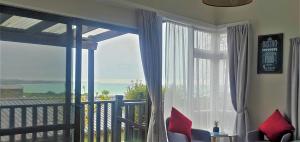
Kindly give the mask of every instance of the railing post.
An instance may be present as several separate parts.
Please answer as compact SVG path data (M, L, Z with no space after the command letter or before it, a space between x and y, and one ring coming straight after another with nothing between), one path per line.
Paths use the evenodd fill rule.
M123 100L123 96L121 95L116 95L114 99L115 103L114 101L115 108L114 106L114 112L113 117L114 115L113 122L113 142L121 142L121 121L118 119L122 117L122 112Z
M103 138L104 142L107 142L108 140L108 129L107 131L108 127L108 103L104 103L104 111L103 118L104 118L103 122L104 120L103 125L104 129L103 132L104 130L103 135L104 137Z
M26 127L26 123L27 115L26 117L27 109L26 107L21 107L21 127L24 127L22 128ZM26 134L22 134L21 137L21 141L26 141Z
M15 128L15 108L11 107L9 111L10 111L9 116L9 128ZM16 141L15 140L15 135L10 135L9 137L9 141L12 142Z

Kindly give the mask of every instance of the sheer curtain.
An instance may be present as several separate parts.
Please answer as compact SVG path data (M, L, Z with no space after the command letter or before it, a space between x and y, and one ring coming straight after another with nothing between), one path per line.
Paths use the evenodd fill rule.
M164 63L163 67L165 79L164 80L165 87L164 92L165 97L164 101L165 107L164 112L165 110L165 118L169 117L171 110L172 106L173 106L182 111L186 113L189 111L188 94L188 81L187 77L188 67L188 28L171 22L163 23L163 35L164 39L163 42L163 63Z
M219 121L219 126L223 132L231 134L233 133L235 118L236 114L232 106L229 86L228 75L227 50L227 37L226 30L218 32L215 28L210 31L187 26L173 22L167 22L163 24L163 52L164 72L165 74L164 79L165 88L164 92L165 98L165 117L168 117L172 106L180 110L193 121L193 128L205 129L211 131L214 126L214 121Z

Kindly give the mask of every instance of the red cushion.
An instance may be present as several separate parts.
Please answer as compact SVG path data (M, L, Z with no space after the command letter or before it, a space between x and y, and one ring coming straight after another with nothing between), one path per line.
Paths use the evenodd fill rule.
M280 141L283 135L287 133L291 132L295 129L294 128L283 116L279 111L280 110L276 110L264 123L260 125L259 130L266 135L269 140L273 142L275 142Z
M183 134L187 136L190 142L191 142L192 135L191 130L192 125L192 121L189 119L184 115L176 109L173 106L171 113L171 118L170 116L168 130L169 131Z

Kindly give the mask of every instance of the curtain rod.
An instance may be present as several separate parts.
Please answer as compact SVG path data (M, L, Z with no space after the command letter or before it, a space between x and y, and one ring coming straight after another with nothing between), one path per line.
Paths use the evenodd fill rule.
M219 29L226 28L230 26L232 26L244 24L250 24L250 21L247 20L245 21L236 22L232 23L222 24L217 26Z
M158 14L164 18L164 20L173 22L187 26L190 26L195 28L202 29L210 31L215 31L217 28L217 26L209 23L207 23L200 21L188 18L181 16L176 15L164 12L158 12Z

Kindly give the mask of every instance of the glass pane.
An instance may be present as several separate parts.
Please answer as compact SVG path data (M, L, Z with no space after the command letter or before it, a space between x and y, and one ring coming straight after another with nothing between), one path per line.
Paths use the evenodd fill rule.
M193 104L197 104L192 109L194 113L194 116L198 118L194 123L196 127L209 130L211 125L210 121L212 116L211 114L212 110L212 106L211 102L212 98L212 91L213 87L212 80L213 76L211 68L211 64L212 64L211 60L203 59L199 59L195 58L194 61L194 97L192 105Z
M209 50L213 50L213 34L211 33L206 32L198 30L195 30L194 33L194 48L198 49Z
M81 112L87 117L80 123L84 123L85 127L81 131L84 135L84 139L87 140L91 135L87 132L101 133L100 138L101 141L111 141L112 137L112 131L113 121L117 116L113 115L113 107L115 102L115 98L118 94L123 97L124 103L122 107L123 115L119 116L134 122L138 124L143 125L147 123L146 105L145 100L147 97L147 89L145 83L139 47L138 35L107 29L100 27L93 27L84 25L82 28L82 36L85 41L95 43L89 44L85 44L83 41L82 58L82 75L81 98L83 106ZM123 122L121 128L121 141L132 141L134 140L127 139L130 133L126 133L125 124ZM93 63L88 59L94 55L94 73L93 78L89 78L89 70ZM126 116L127 103L131 103L130 109L133 109L131 118L128 118L128 113ZM146 131L138 130L142 132L137 137L137 141L145 141L140 139L146 137L141 135ZM107 139L104 134L106 129L108 130ZM90 86L93 85L95 89L89 90ZM95 81L90 83L89 79L93 79ZM94 101L93 105L87 105ZM100 121L97 125L97 119ZM100 116L96 114L100 112ZM97 138L92 136L95 140ZM139 105L134 103L140 103Z
M66 39L66 24L47 21L13 15L1 14L4 19L0 24L1 28L0 47L0 106L1 120L0 129L28 128L35 126L43 126L47 128L50 125L63 125L65 117L66 79L66 41L61 39ZM20 141L36 139L41 140L47 137L46 141L53 141L53 138L63 138L63 132L61 129L56 131L42 132L11 136L4 136L0 137L0 141ZM60 28L50 28L54 26L59 25Z

